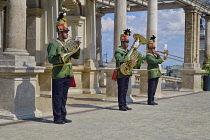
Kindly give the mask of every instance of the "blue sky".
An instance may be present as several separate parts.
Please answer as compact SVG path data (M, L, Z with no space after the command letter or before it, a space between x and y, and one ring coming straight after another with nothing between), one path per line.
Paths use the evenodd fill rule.
M177 9L175 10L172 9L168 10L159 10L158 13L158 40L157 44L158 50L162 51L166 43L169 51L169 54L177 56L184 58L184 46L185 16L184 11L181 9ZM108 62L110 62L113 56L113 51L114 19L114 14L106 14L102 19L102 42L103 48L102 53L105 54L107 53L107 58ZM143 35L145 38L146 36L147 11L142 11L140 12L128 12L127 15L127 28L131 29L132 34L137 33ZM167 59L163 64L164 65L180 65L184 63L170 59ZM145 55L145 51L146 47L147 46L143 45L137 50L140 52L144 55ZM133 39L131 34L130 39L130 46L133 42ZM103 60L105 61L105 55L102 56L104 56Z

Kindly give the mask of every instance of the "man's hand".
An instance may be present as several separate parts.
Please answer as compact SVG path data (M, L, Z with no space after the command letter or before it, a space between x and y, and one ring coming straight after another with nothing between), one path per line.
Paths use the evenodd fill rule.
M137 61L137 58L132 57L132 61L135 62Z
M76 43L79 47L81 43L80 41L76 41Z
M132 57L132 61L133 67L135 67L137 63L136 64L137 58Z
M164 56L163 60L164 59L165 61L168 57L169 56Z

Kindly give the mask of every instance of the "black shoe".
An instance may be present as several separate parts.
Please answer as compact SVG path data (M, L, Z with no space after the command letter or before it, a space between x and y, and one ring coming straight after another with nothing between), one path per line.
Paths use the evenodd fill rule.
M154 105L158 105L158 103L154 102Z
M132 108L130 108L127 106L124 107L128 110L132 110Z
M126 107L122 106L123 107L119 107L119 110L123 111L127 111Z
M62 120L58 120L60 121L54 121L55 124L64 124L66 123Z
M71 123L72 121L73 120L64 119L63 121L66 123Z
M153 102L148 102L148 105L155 105L155 103Z

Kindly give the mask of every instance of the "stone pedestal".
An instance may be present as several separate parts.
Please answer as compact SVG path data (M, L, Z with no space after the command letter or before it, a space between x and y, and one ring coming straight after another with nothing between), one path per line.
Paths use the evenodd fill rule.
M104 87L105 86L104 82L105 80L105 76L104 73L105 75L104 70L102 70L100 71L99 80L99 87Z
M146 68L147 67L147 63L145 61L144 65L143 63L141 69L137 70L135 70L135 74L136 73L140 74L140 93L139 95L144 97L148 97L148 76L147 72L148 72ZM155 95L156 98L159 98L163 96L163 94L161 92L161 81L159 77L159 80Z
M11 119L15 120L20 119L24 119L38 117L42 115L42 113L36 109L35 99L36 91L36 75L39 73L43 73L45 68L41 67L37 67L35 63L35 58L32 56L23 56L3 55L5 56L0 56L0 88L1 86L0 100L1 104L0 105L0 118Z
M52 96L52 66L50 65L48 66L46 66L46 68L44 72L44 73L39 74L39 78L40 92L40 96L44 97L48 97L51 98Z
M201 87L201 76L204 71L205 70L197 69L182 69L180 70L179 70L182 75L182 89L181 87L180 91L189 91L194 92L203 91L203 89Z
M113 81L112 78L112 77L114 70L113 68L105 68L107 69L103 69L104 73L106 73L106 97L102 100L111 101L118 101L118 86L117 81ZM135 100L132 97L132 91L131 82L131 78L129 81L128 89L126 97L126 102L129 103L133 102Z
M113 81L112 78L113 73L114 69L115 68L105 68L107 69L103 69L103 70L106 75L106 97L102 100L109 101L116 101L117 103L118 99L118 88L117 81Z
M85 62L84 70L83 75L83 93L88 94L102 93L101 92L100 88L99 90L98 80L100 69L97 65L99 64L95 61L93 60L89 60Z
M130 76L128 87L128 90L126 96L126 101L127 103L131 103L135 100L134 99L132 96L132 81Z
M147 69L140 69L135 71L139 74L140 74L140 91L139 95L145 97L147 97L148 91L148 80Z
M76 93L80 94L83 93L83 80L82 76L84 68L82 65L77 65L79 66L73 66L73 71L76 84L76 87L70 87L68 93L70 94L74 93L72 94L78 94Z

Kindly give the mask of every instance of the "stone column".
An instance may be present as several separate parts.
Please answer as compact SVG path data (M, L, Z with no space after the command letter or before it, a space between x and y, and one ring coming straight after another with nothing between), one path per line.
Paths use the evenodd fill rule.
M205 30L205 58L210 57L210 16L206 16L204 17L205 19L205 25L206 23Z
M123 34L123 30L127 29L126 28L126 19L127 1L125 0L115 0L115 6L114 21L114 43L113 54L117 48L118 47L121 45L120 39L120 35Z
M114 53L117 48L121 45L120 39L120 35L123 34L123 33L126 28L126 19L127 5L127 1L125 0L115 0L115 4L114 17L114 40L113 55L112 62L108 63L107 67L114 68L115 68L115 62Z
M7 2L5 1L0 1L0 55L2 55L3 51L3 36L4 22L4 16L3 12L4 8L7 4Z
M87 30L86 37L86 46L84 54L85 58L84 68L83 79L83 93L101 93L101 89L100 91L98 84L99 82L98 80L100 68L98 67L98 63L96 59L96 16L95 7L96 3L95 0L87 0L86 3L86 32Z
M158 0L148 0L148 7L147 22L147 38L148 42L150 38L153 34L154 35L157 37L157 31L158 17ZM156 47L157 45L157 38L156 39Z
M87 8L86 13L87 11L86 18L87 16L86 21L86 25L87 29L86 27L87 33L86 40L87 44L85 45L87 45L86 58L84 59L88 60L91 59L92 61L96 61L96 19L95 4L95 0L88 0L86 4Z
M21 119L37 117L41 115L41 112L36 109L35 101L36 89L36 77L38 73L44 73L44 67L37 67L34 56L29 56L28 52L26 51L26 47L25 43L26 39L26 1L22 0L11 0L8 4L7 13L7 44L5 52L3 52L4 56L0 58L0 85L1 89L0 96L0 117L10 119Z
M105 15L101 13L97 13L96 16L96 58L99 64L99 66L103 66L103 62L102 51L102 25L101 21L102 17L103 16Z
M6 25L7 23L7 29L6 33L7 39L6 43L7 47L4 53L4 54L19 55L29 55L29 54L26 50L25 46L26 46L25 42L26 42L26 5L26 1L18 0L11 0L8 5L7 8L7 20Z
M182 75L182 86L181 91L202 91L201 86L201 75L203 72L203 70L201 70L199 62L199 55L200 35L200 15L199 8L197 7L189 7L184 9L185 11L185 41L184 58L184 62L183 69L179 70Z
M147 24L147 38L148 42L150 38L153 34L154 35L157 37L157 31L158 17L158 1L156 0L149 0L148 3L148 7ZM140 96L147 96L148 92L148 80L147 69L147 65L146 60L142 65L140 70L138 71L137 71L140 75ZM159 97L163 96L161 92L161 82L159 82L157 88L156 92L155 97ZM156 39L156 50L157 48L157 38Z
M105 67L103 66L103 62L102 47L102 25L101 20L103 15L104 17L104 14L102 13L97 13L96 16L96 47L97 45L96 51L96 55L98 63L100 67ZM102 70L100 71L99 80L99 87L104 87L104 71Z

